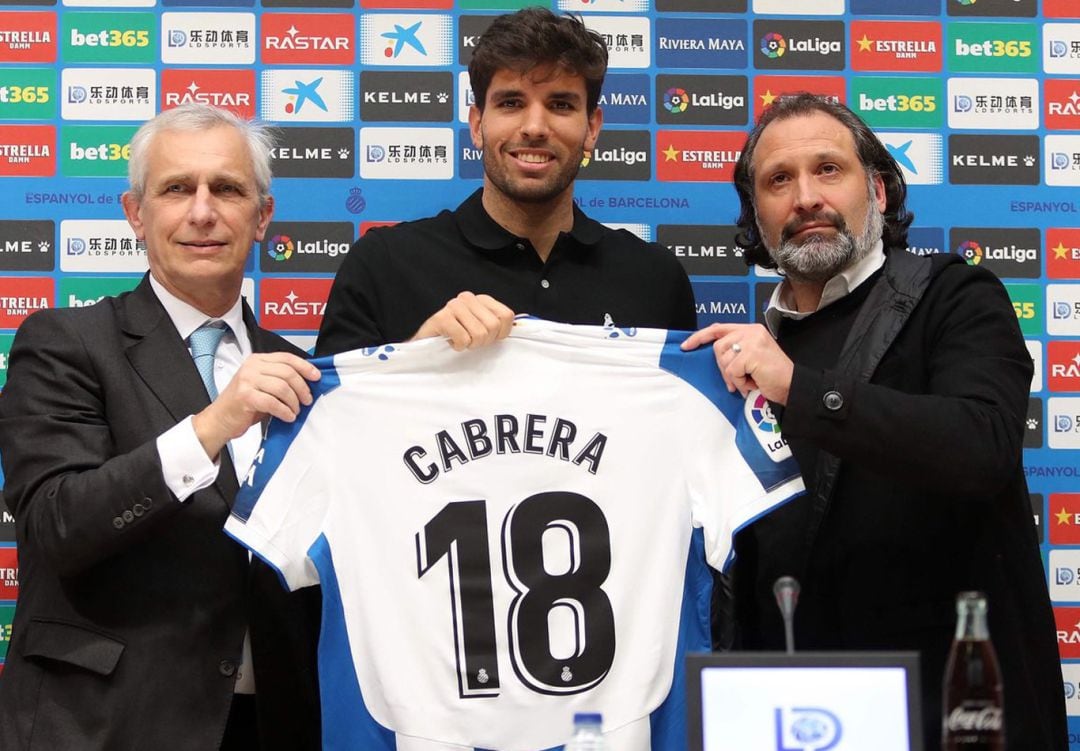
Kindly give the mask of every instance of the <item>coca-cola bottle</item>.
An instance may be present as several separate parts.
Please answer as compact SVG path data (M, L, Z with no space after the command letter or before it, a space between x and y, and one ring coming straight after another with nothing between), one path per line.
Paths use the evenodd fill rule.
M982 592L963 592L957 595L957 626L944 677L942 732L942 750L947 751L1004 751L1005 743L1003 694L999 666L989 635L987 623L987 600Z

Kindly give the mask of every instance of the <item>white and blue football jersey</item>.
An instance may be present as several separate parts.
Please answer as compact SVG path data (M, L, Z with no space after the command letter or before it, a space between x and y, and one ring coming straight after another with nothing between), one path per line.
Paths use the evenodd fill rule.
M377 751L546 750L560 747L569 736L574 712L601 712L611 751L673 751L686 745L684 653L710 649L711 571L730 562L733 532L802 490L802 480L763 398L728 393L708 347L686 354L677 348L685 332L564 325L529 319L517 321L510 338L474 351L454 352L442 338L370 348L314 361L323 371L314 403L292 424L274 421L225 529L277 569L290 589L319 584L323 590L323 628L318 652L325 747Z

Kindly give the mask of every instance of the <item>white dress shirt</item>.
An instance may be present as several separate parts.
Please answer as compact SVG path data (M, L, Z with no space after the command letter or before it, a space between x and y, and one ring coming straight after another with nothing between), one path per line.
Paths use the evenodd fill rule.
M150 284L180 336L186 342L191 333L209 320L221 320L229 326L215 353L214 378L219 394L223 392L243 362L252 352L252 346L243 320L241 300L239 296L227 313L219 318L212 318L171 294L151 274ZM209 486L216 480L220 466L220 460L211 461L197 437L192 422L191 415L158 437L157 448L166 484L180 502L185 502L196 492ZM262 437L262 426L257 422L241 436L228 443L238 481L242 482L259 448ZM249 638L246 632L243 648L242 664L238 670L235 691L239 693L254 693L255 688Z

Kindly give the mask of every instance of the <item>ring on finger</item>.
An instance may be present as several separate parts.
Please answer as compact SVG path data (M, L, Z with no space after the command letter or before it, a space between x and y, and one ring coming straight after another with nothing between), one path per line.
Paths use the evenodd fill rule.
M741 345L737 342L732 344L730 348L732 352L733 352L737 355L741 353L742 349Z

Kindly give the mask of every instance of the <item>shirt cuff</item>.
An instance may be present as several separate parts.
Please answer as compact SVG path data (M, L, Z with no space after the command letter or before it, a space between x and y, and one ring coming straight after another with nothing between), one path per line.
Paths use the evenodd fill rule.
M210 460L197 437L193 425L192 416L185 419L158 437L156 443L165 483L180 502L184 502L194 493L209 486L216 480L220 464Z

